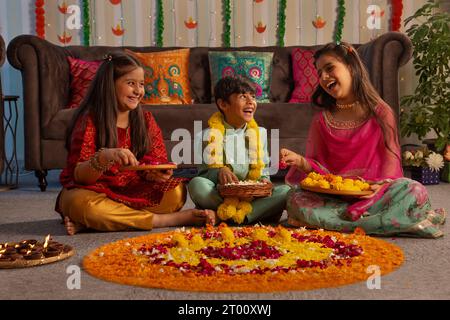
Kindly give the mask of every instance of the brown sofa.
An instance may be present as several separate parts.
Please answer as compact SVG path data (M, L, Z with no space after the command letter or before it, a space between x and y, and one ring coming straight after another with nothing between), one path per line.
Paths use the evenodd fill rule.
M20 35L9 43L7 53L10 64L22 72L25 131L25 168L36 172L41 190L45 191L47 170L65 167L67 153L64 146L64 134L74 111L63 109L70 97L69 85L70 75L67 56L90 60L100 59L108 52L122 50L126 47L94 46L89 47L77 46L61 47L31 35ZM309 104L287 104L294 87L290 54L295 47L259 47L215 48L197 47L191 49L189 72L190 81L195 103L191 105L159 106L147 106L153 113L162 130L169 154L176 142L170 142L172 132L178 128L184 128L194 133L194 120L202 120L203 124L216 109L215 105L211 102L211 87L208 58L208 50L274 51L270 98L271 103L260 104L255 118L260 125L269 129L280 129L280 146L284 146L300 152L304 151L306 137L312 116L317 110ZM384 100L392 106L398 115L399 100L398 91L398 68L406 63L411 58L412 52L411 42L403 33L389 32L368 43L355 45L368 68L372 81ZM127 47L132 50L144 52L168 50L173 48L143 47ZM318 46L304 48L318 49Z

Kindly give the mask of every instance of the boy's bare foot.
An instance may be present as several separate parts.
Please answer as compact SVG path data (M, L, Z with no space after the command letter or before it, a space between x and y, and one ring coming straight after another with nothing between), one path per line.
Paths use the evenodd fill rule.
M215 212L211 210L191 209L185 210L168 214L155 214L153 217L153 227L168 227L181 226L194 225L198 226L202 225L211 224L213 225L217 223L217 218Z
M70 219L68 216L65 216L64 219L64 225L68 235L72 236L84 229L84 227L83 226L72 221Z
M215 211L207 209L202 210L194 209L193 215L198 216L196 217L201 217L205 220L204 223L205 224L213 225L213 226L217 224L218 220L218 218Z

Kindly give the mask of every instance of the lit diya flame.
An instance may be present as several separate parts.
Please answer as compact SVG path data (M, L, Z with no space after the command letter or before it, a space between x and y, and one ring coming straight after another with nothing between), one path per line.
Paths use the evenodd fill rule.
M255 26L256 31L259 33L263 33L266 29L266 25L264 25L260 20L257 25L258 26Z
M316 19L311 23L313 24L315 28L320 29L324 27L326 23L326 22L321 16L317 15Z
M118 36L122 36L124 34L125 30L126 29L122 29L121 25L119 24L118 23L116 28L111 28L114 35Z
M58 39L61 43L65 44L70 42L72 40L72 36L69 34L68 36L64 30L64 33L62 35L58 35Z
M26 253L26 255L30 255L32 251L30 250L29 249Z
M188 17L190 18L186 21L184 21L185 25L188 29L192 29L196 28L198 24L196 20L192 20L194 19L192 17Z
M58 6L58 10L63 14L66 14L67 13L67 9L68 7L66 3L64 1L63 4L60 6Z
M44 250L48 247L48 243L50 239L50 234L46 236L45 241L43 246Z

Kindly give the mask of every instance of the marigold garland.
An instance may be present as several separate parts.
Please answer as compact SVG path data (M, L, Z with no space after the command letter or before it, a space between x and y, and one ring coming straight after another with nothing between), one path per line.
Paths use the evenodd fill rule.
M90 36L91 32L90 23L90 9L89 0L83 0L83 4L82 2L83 8L83 45L85 46L89 46L90 44Z
M83 267L91 275L105 280L124 284L176 290L220 292L269 292L295 290L306 290L339 286L367 280L367 268L372 265L379 266L382 275L388 274L400 266L404 259L402 250L397 246L384 241L366 236L362 230L357 230L352 234L345 234L320 230L288 229L281 227L260 226L231 228L224 224L217 227L209 227L203 229L179 230L122 240L99 247L84 258Z
M45 12L44 8L45 4L44 0L35 0L35 4L36 24L35 29L37 36L43 39L45 39Z
M158 0L157 3L157 20L156 18L157 24L157 28L156 43L158 47L162 47L163 45L163 41L164 21L163 0Z
M224 118L221 112L215 112L207 122L210 128L208 138L208 147L210 154L208 161L208 167L213 168L220 168L224 167L223 158L223 152L224 148L223 141L225 134ZM258 125L253 118L247 125L247 129L246 134L254 135L249 137L249 157L250 167L247 179L255 181L261 177L262 171L265 165L263 161L263 157L264 153L261 144ZM227 197L224 201L218 208L217 213L218 217L222 220L232 219L239 224L245 220L246 215L252 212L252 207L250 203L246 201L241 201L236 197Z
M223 18L224 22L223 35L223 46L226 47L231 47L231 35L230 37L231 31L231 4L230 0L223 0Z
M337 22L336 20L335 40L336 44L340 44L342 39L342 35L344 22L345 12L346 14L345 7L345 0L338 0L338 10L337 8L338 13Z
M402 14L403 6L402 0L392 0L392 10L391 27L391 31L399 31L401 26L401 18Z
M283 47L284 47L284 42L286 23L286 0L280 0L279 2L278 17L278 27L277 32L278 46Z

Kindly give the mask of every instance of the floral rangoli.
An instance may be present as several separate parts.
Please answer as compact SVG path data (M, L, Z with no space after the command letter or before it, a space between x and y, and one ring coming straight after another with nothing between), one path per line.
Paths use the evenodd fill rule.
M239 227L233 228L221 223L219 227L208 227L201 229L179 229L170 232L153 234L122 240L99 247L84 258L83 267L89 274L102 279L119 283L147 287L191 291L230 292L266 292L313 289L338 286L368 280L370 266L378 266L381 274L387 274L400 266L404 260L401 248L387 242L366 236L362 230L358 229L352 234L345 234L320 230L294 229L266 226Z

